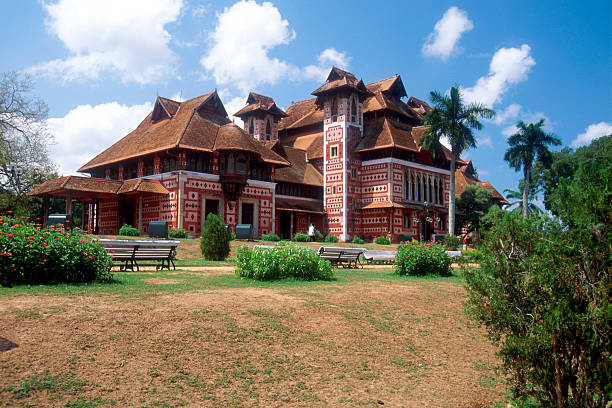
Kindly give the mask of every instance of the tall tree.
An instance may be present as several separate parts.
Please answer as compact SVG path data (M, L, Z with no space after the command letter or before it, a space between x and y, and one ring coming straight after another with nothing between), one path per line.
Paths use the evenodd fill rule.
M448 220L449 234L454 234L455 228L455 172L456 160L465 149L476 147L476 141L472 129L479 130L483 127L478 118L490 118L494 116L494 111L478 103L464 105L459 86L455 85L450 91L448 96L435 91L430 92L430 99L435 108L424 116L424 124L429 127L420 141L421 146L434 154L441 149L440 139L445 136L451 145L450 174L449 215Z
M0 73L0 208L13 210L33 186L47 179L54 174L54 169L48 156L47 146L52 143L52 138L46 130L44 122L47 116L48 110L47 106L42 100L31 95L31 91L33 86L31 78L14 72Z
M523 211L523 202L522 198L523 194L522 191L518 191L507 189L504 190L505 195L508 200L513 200L504 209L509 209L513 207L512 211L522 213ZM536 198L536 193L532 190L528 195L528 211L533 214L539 214L543 211L536 205L532 203ZM519 186L519 190L522 190L521 186Z
M490 207L494 204L492 195L489 191L482 187L477 185L467 185L461 195L457 196L456 206L459 211L458 220L460 224L466 227L465 236L467 236L470 232L479 230L481 217L486 214Z
M528 205L528 197L531 185L531 171L537 154L539 161L545 166L549 166L552 161L552 155L548 148L549 145L560 145L562 142L551 133L546 133L543 129L546 120L542 119L539 122L526 124L522 120L517 123L518 132L512 135L508 140L509 147L505 153L504 158L516 171L523 169L524 176L523 199L523 206L522 204L523 216L526 218L529 212Z

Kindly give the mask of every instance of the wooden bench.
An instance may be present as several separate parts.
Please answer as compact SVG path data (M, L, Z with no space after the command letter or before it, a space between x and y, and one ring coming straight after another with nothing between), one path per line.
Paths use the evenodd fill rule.
M351 265L356 268L362 266L360 260L360 256L365 252L364 248L333 247L332 247L321 246L318 251L319 256L323 259L327 259L335 266L351 267Z
M94 241L104 247L106 253L115 261L122 263L120 270L130 270L134 271L134 266L139 271L138 261L158 261L162 263L156 265L156 270L161 270L165 268L170 270L170 263L175 270L176 268L174 262L176 252L176 248L180 245L180 241L156 240L124 240L101 239Z
M397 251L375 250L366 250L364 254L365 260L369 263L373 263L392 264L395 260Z

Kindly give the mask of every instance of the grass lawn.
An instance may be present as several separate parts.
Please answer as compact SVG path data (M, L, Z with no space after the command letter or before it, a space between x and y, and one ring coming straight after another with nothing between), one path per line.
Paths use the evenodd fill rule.
M177 406L210 407L279 406L364 406L491 407L505 389L494 369L498 361L483 332L463 315L461 302L466 298L462 278L407 278L393 275L391 269L374 268L354 270L336 269L336 280L329 282L306 282L291 280L276 282L255 282L236 278L231 261L174 271L116 272L116 283L41 287L0 288L0 406L106 407L111 406L164 407ZM199 264L193 255L198 240L183 240L181 262Z

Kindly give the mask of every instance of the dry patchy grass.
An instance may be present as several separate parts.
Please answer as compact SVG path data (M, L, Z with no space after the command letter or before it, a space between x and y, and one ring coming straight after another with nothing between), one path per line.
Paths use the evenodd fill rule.
M0 336L18 345L0 354L0 405L13 406L191 406L195 407L260 406L359 406L450 407L485 407L498 399L503 388L493 369L497 361L483 333L464 317L461 303L466 296L460 279L409 279L396 277L386 270L339 271L336 282L298 282L254 283L237 279L228 268L211 271L201 270L118 274L121 283L108 286L0 289Z

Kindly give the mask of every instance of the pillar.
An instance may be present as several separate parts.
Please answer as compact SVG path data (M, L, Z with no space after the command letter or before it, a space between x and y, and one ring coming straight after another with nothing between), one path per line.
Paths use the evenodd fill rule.
M43 220L42 222L44 228L45 226L46 228L48 219L49 213L49 197L48 195L44 195L43 198Z
M154 159L154 174L160 174L161 172L161 160L159 156L155 154Z
M139 192L138 197L138 229L142 234L142 219L143 203L142 194L143 193Z
M84 230L85 226L85 212L86 214L85 205L85 200L81 200L81 227L80 225L81 230Z
M122 165L121 164L118 168L118 179L119 181L123 181L125 177L124 172L124 166Z
M145 166L144 160L140 159L138 161L138 166L137 175L138 177L142 177L144 176Z

